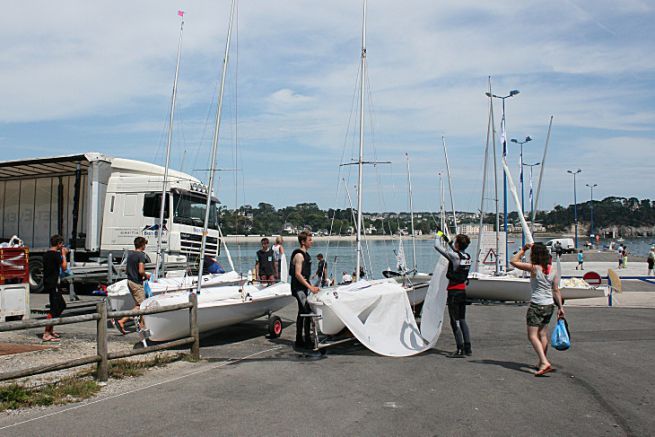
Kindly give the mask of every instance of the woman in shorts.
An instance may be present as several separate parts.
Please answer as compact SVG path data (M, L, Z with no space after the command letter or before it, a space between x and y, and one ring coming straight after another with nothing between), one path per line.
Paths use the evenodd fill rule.
M539 362L535 376L542 376L554 370L547 358L547 351L549 339L548 326L554 311L554 305L558 306L558 318L564 317L561 295L558 286L559 278L551 270L550 259L547 247L540 243L532 244L528 243L517 253L513 256L510 262L514 267L524 271L530 272L531 300L526 317L528 338L538 356ZM521 262L523 255L531 248L530 263Z

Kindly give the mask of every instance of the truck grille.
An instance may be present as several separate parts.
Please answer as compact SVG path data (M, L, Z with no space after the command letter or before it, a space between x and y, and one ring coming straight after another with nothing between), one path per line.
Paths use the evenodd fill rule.
M187 255L190 259L197 258L201 250L202 237L199 235L185 233L181 233L180 238L181 252ZM216 257L219 253L218 251L219 243L217 238L208 236L206 239L206 254L209 256Z

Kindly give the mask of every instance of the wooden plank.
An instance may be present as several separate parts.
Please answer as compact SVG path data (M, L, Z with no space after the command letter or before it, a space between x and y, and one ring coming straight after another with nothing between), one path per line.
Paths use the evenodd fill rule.
M108 358L111 360L149 353L152 352L159 351L185 345L192 343L195 341L193 337L185 337L177 340L143 348L124 351L112 352L108 353Z
M200 358L199 331L198 327L197 320L198 298L196 293L191 293L189 296L190 302L192 305L189 312L189 319L191 336L194 340L191 346L191 357L195 360L199 360Z
M97 320L100 316L97 314L86 314L83 315L59 318L38 320L27 320L23 321L7 322L0 324L0 332L4 332L28 329L50 326L63 325ZM189 305L188 303L183 305Z
M107 306L105 301L97 303L97 311L100 316L97 322L97 334L96 338L97 342L97 354L100 358L97 364L97 368L96 377L99 382L106 382L108 379L108 355L107 332Z
M94 363L100 360L100 356L93 356L85 357L60 363L34 367L26 369L10 372L0 373L0 381L3 381L30 376L44 373L66 369L83 365Z
M192 304L188 302L183 303L172 305L156 308L150 308L143 310L132 310L118 311L108 312L108 317L110 318L133 317L141 315L155 314L160 313L190 308Z

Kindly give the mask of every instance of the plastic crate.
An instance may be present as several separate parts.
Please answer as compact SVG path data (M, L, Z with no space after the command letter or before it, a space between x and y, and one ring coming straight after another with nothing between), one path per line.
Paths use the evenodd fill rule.
M19 247L17 248L0 248L0 284L12 284L29 283L29 249L25 247Z

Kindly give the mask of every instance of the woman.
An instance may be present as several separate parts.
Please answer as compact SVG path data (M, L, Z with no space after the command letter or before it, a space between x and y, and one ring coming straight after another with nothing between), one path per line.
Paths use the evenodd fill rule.
M528 243L517 253L513 256L510 262L516 268L530 273L531 297L531 302L527 312L527 331L529 340L538 355L539 363L535 376L542 376L554 370L547 358L548 338L548 326L554 310L554 303L558 308L558 318L564 317L561 295L558 286L559 278L551 272L550 259L547 247L541 243L533 244ZM530 263L520 261L526 251L531 249Z
M281 272L287 270L286 262L286 258L283 245L283 237L278 235L275 239L275 243L272 248L274 255L274 259L277 263L278 268L277 277L279 280L281 277Z

